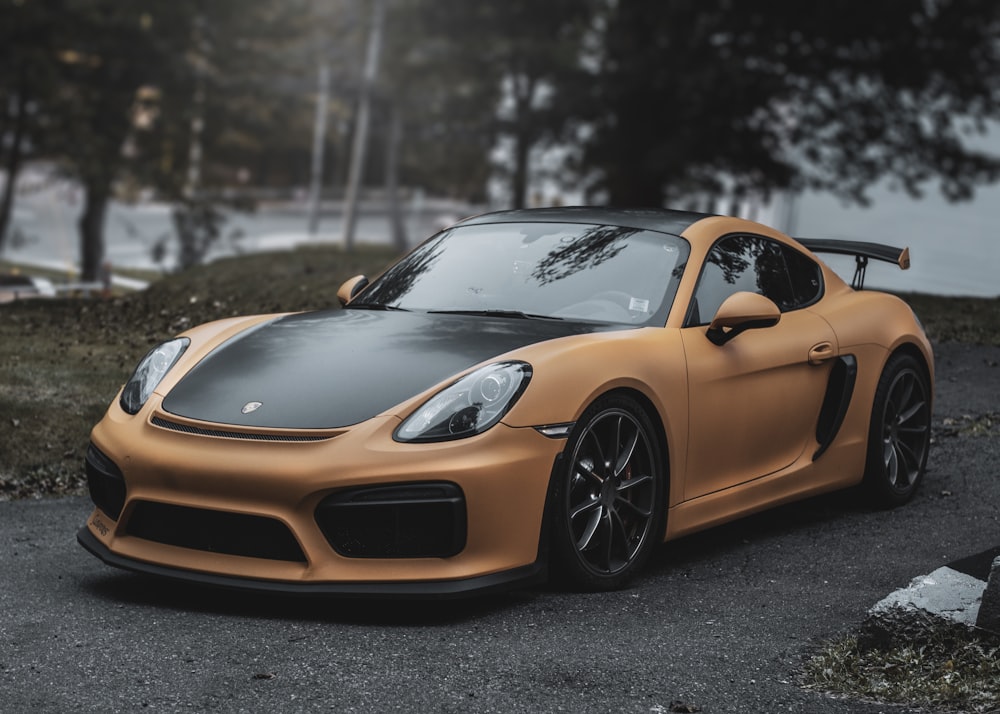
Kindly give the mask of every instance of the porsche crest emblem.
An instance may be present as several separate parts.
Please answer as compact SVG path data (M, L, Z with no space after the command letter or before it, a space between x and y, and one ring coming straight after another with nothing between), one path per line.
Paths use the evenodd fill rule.
M262 403L258 401L252 401L247 403L242 407L241 412L243 414L248 414L254 412L259 409L262 405Z

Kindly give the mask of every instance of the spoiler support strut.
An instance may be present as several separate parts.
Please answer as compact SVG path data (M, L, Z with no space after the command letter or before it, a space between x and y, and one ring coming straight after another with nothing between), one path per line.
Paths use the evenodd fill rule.
M856 266L854 276L852 280L852 287L857 290L863 289L869 258L896 264L903 270L907 270L910 266L909 248L901 249L886 245L877 243L822 239L813 239L795 238L799 243L814 253L828 253L855 256Z

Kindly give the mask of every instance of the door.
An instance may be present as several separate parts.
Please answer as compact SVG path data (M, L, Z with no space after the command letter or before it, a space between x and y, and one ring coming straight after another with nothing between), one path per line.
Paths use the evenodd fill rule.
M686 500L718 491L779 471L793 463L809 447L814 446L817 421L837 349L836 335L825 320L802 307L816 301L821 291L818 269L814 280L797 273L793 281L786 266L799 258L783 255L792 248L758 236L731 236L719 241L710 253L689 312L688 327L682 330L689 384L689 444L684 495ZM706 338L707 325L724 298L742 289L759 293L773 300L783 312L777 326L748 330L720 346Z

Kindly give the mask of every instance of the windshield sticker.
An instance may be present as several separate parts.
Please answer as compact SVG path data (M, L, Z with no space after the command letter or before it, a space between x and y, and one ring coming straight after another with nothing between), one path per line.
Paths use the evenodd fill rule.
M649 299L642 299L631 297L629 304L629 310L632 311L644 313L648 313L649 309Z

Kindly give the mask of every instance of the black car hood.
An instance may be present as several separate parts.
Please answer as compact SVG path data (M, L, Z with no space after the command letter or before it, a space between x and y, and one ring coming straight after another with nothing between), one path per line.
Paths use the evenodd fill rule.
M163 409L172 414L216 423L273 428L322 429L349 426L375 416L475 364L517 348L555 338L626 327L543 320L347 309L291 315L251 329L219 346L186 374L163 400ZM243 414L243 407L251 402L261 402L259 409Z

